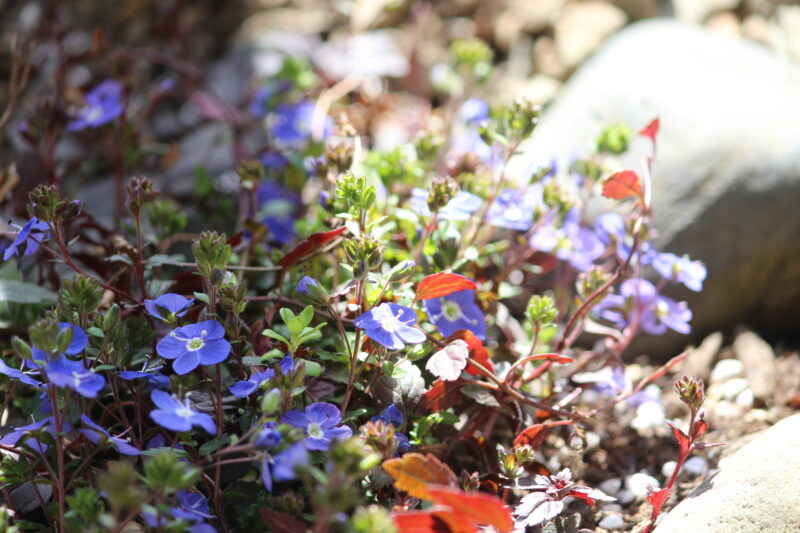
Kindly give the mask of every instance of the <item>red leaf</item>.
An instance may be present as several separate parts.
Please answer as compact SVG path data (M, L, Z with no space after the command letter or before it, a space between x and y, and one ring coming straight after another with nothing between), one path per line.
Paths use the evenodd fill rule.
M642 130L637 133L642 136L649 138L654 144L658 133L660 125L660 121L658 117L656 117Z
M542 431L545 429L558 426L574 424L574 420L560 420L556 421L543 423L537 423L522 430L517 436L513 442L514 447L525 445L530 445L536 447L540 444L537 440L542 440L538 437L543 437Z
M419 511L411 511L409 512L393 512L392 516L399 533L451 533L451 530L447 522L429 512Z
M501 499L493 495L477 492L466 492L450 487L429 487L428 491L435 503L449 507L459 516L468 518L476 524L489 525L494 527L501 533L507 533L512 531L514 527L514 521L509 510Z
M574 359L555 353L545 353L541 354L537 354L526 358L527 361L549 360L557 364L565 364L572 363Z
M625 170L613 174L603 182L602 195L607 198L615 199L619 200L634 196L642 200L643 196L640 180L637 174L633 171L629 170Z
M262 520L269 530L273 533L305 533L308 527L305 523L290 515L269 509L263 508L259 510Z
M670 488L664 488L651 492L647 497L648 501L653 507L653 516L656 516L661 510L664 505L668 500L670 496Z
M481 341L470 330L459 330L454 333L445 341L449 343L457 339L464 340L468 346L470 358L494 373L494 368L492 363L489 358L489 354ZM471 375L476 376L482 375L473 367L468 365L465 371Z
M668 424L672 430L675 437L679 444L681 456L685 456L688 452L690 448L690 444L688 436L679 429L675 427L668 423Z
M477 287L473 281L463 276L453 273L442 272L425 277L418 285L415 300L424 300L446 296L455 292L468 289L475 290Z
M458 404L463 397L460 392L461 387L469 382L460 378L458 380L452 381L448 381L438 380L434 382L429 390L424 393L422 403L425 410L430 413L441 411L445 410Z
M407 453L400 458L388 459L382 463L383 470L392 477L396 488L406 492L413 497L432 501L428 487L458 486L458 479L449 467L431 454Z
M291 251L278 261L278 265L285 269L291 266L306 256L310 254L340 235L347 229L344 226L327 232L316 233L311 235Z
M692 441L693 441L702 436L707 431L708 425L703 419L699 419L695 421L694 427L692 433Z

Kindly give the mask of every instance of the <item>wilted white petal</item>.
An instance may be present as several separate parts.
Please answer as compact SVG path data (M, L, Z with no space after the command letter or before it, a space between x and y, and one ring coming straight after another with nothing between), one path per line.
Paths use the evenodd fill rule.
M425 368L435 376L445 381L452 381L458 379L463 369L466 368L469 357L469 348L465 341L459 339L453 341L441 350L435 353L427 362Z

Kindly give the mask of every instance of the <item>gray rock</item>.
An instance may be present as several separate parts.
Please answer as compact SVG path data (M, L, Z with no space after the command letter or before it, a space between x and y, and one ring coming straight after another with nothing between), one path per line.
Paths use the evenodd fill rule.
M45 483L40 483L34 484L30 482L25 482L10 492L11 499L16 510L22 514L31 512L41 506L41 502L47 504L52 496L53 490L52 485Z
M551 107L547 109L533 137L521 147L522 155L510 169L522 178L531 161L556 156L563 169L575 152L589 147L604 125L619 121L640 129L657 115L662 121L654 173L654 211L658 248L705 261L709 271L703 292L698 294L678 287L668 295L687 301L694 312L693 336L667 335L653 338L636 348L667 357L716 330L728 331L744 322L771 339L798 334L800 314L795 311L800 295L800 212L796 208L800 193L800 144L796 143L800 117L800 67L751 42L717 34L690 24L663 19L635 23L613 37L575 73ZM636 138L621 165L639 171L650 144L646 139Z
M734 352L743 365L744 374L748 381L754 397L765 400L773 397L777 376L777 370L774 353L772 347L752 332L743 332L736 337L732 347Z
M749 532L796 533L800 518L800 508L797 504L797 493L800 487L800 414L783 420L754 439L734 454L721 461L719 472L709 477L688 496L666 515L656 529L656 533L679 533L694 531L706 533Z

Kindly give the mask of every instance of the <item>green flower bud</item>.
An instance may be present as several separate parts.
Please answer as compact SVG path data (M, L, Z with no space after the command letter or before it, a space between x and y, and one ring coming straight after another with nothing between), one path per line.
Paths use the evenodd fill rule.
M375 532L388 533L396 533L397 529L394 521L387 510L379 505L371 505L366 507L359 507L355 512L347 525L346 533L371 533Z
M432 212L436 212L447 204L459 191L458 184L450 177L436 180L432 184L428 198L428 206Z
M147 178L138 176L132 178L127 187L128 197L128 201L127 205L129 210L134 216L138 216L143 206L147 203L156 199L160 192L153 188L153 182Z
M686 376L684 376L676 381L674 388L680 399L692 409L696 411L700 409L705 399L704 392L704 383L702 379Z
M277 388L272 388L263 395L261 402L261 409L263 414L268 415L272 415L278 410L281 400L281 391Z
M12 337L12 347L14 352L20 359L27 360L32 360L32 350L30 346L24 340L17 336Z
M29 193L29 197L32 215L45 222L54 222L57 218L56 214L58 206L60 202L60 195L56 186L51 184L47 184L38 186Z
M405 260L393 267L388 276L388 282L392 283L400 281L410 276L416 271L417 267L416 263L411 260Z
M630 140L633 135L632 130L625 124L618 123L607 126L596 139L597 151L601 153L621 154L627 151Z
M254 190L265 176L265 169L263 164L259 161L249 160L245 160L240 163L235 170L236 174L239 176L241 187L246 190Z
M58 307L61 315L69 317L76 314L81 317L85 317L96 311L101 302L103 293L102 289L99 284L95 279L85 276L78 275L71 279L63 279L61 288L58 297Z
M533 295L530 299L526 311L526 316L530 322L541 325L553 323L557 317L558 313L553 297L549 295Z
M224 273L231 255L231 246L227 244L225 237L215 232L204 232L192 245L192 250L201 275L211 280L216 284L221 282L224 277Z

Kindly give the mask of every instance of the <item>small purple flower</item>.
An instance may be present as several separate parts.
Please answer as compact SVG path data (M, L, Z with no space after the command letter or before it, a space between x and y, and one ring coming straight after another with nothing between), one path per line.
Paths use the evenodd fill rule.
M381 421L385 424L391 425L397 430L402 427L404 420L403 414L401 412L394 403L386 408L380 415L373 416L369 421L374 422ZM411 447L407 436L399 431L395 431L395 441L397 444L397 450L400 452L405 452Z
M47 452L48 445L40 441L31 434L39 431L43 429L56 438L56 431L54 417L48 417L28 425L14 428L0 439L0 444L11 447L16 446L20 443L24 444L38 453L43 454ZM65 421L62 425L62 431L71 431L71 425Z
M300 204L297 194L284 188L274 181L264 179L257 190L257 202L259 210L256 216L268 228L270 240L282 245L289 243L293 238L295 233L296 212Z
M280 444L282 439L282 435L279 431L275 429L277 425L275 421L266 422L253 443L255 448L265 450L271 449Z
M663 334L668 328L680 333L687 334L691 331L689 324L693 314L684 302L678 302L659 294L655 286L647 280L635 278L624 281L620 287L620 294L611 294L605 297L597 306L593 312L597 315L612 322L617 328L622 329L630 326L638 321L638 325L646 332L653 335Z
M214 515L209 514L209 507L208 500L202 494L196 493L192 493L182 490L177 493L179 507L175 507L171 509L172 516L193 522L202 522L205 520L214 518Z
M19 370L9 367L4 361L0 360L0 373L28 385L38 388L42 388L44 386L41 382L34 379L29 375Z
M156 347L158 354L166 359L174 359L173 368L177 375L184 375L201 365L212 365L217 364L225 360L230 352L230 343L224 338L225 330L219 322L211 320L199 323L177 328L159 341Z
M313 297L309 290L309 286L313 286L320 287L319 283L315 279L308 276L304 276L298 283L296 287L297 292L303 295L309 297Z
M163 374L144 371L123 371L118 374L118 377L124 380L131 381L138 379L146 379L149 386L154 389L169 390L170 383L169 377Z
M542 184L534 184L524 192L508 189L504 189L493 202L486 215L486 220L492 225L520 231L527 231L531 226L537 208L544 205L542 197L543 189Z
M485 339L487 330L485 318L481 310L475 302L475 290L469 289L455 292L443 297L425 300L424 305L430 320L436 325L443 336L448 337L457 331L464 329L471 331L480 339Z
M580 224L579 217L577 209L572 209L567 215L560 227L554 224L550 215L548 222L537 229L531 237L530 244L533 248L545 252L551 253L562 260L569 261L573 267L581 271L588 270L593 264L595 260L602 256L606 246L594 230Z
M249 379L236 382L229 390L232 394L238 398L244 398L255 392L262 383L275 377L275 370L271 368L260 372L253 373ZM294 360L291 356L287 355L280 361L279 365L281 370L284 375L290 374L294 368Z
M112 121L123 113L124 109L122 101L123 89L122 84L115 80L106 80L92 89L85 97L85 106L78 114L77 118L68 124L67 131L79 131L89 127L93 128L103 125Z
M273 480L281 482L295 479L297 469L309 465L309 455L302 441L294 444L273 457L265 453L262 463L262 482L267 491L271 492L273 487Z
M144 300L144 306L148 313L155 318L167 322L174 322L175 318L184 316L195 299L188 299L181 295L170 293L159 296L155 300L147 299Z
M255 90L249 104L249 113L256 118L264 118L275 102L271 102L276 94L287 89L288 85L285 81L279 82L272 80Z
M489 106L486 101L478 98L470 98L461 105L459 112L459 116L462 121L467 124L472 124L480 122L489 118Z
M191 408L188 397L182 402L164 391L154 390L151 394L151 399L157 408L150 413L151 418L160 426L173 431L185 432L190 431L193 426L199 426L211 435L216 434L216 426L211 416L207 414L198 412Z
M299 147L311 138L312 118L316 106L314 102L306 100L300 102L279 104L273 113L271 129L271 134L280 144L290 147ZM330 118L326 117L324 126L323 137L328 135L332 126Z
M263 165L269 170L273 170L278 171L283 170L289 164L289 160L282 154L278 152L267 152L261 156L260 160Z
M111 443L122 455L135 456L141 453L138 449L129 444L125 439L111 436L108 431L95 423L84 414L81 414L81 422L89 429L79 429L78 431L86 437L91 442L95 444Z
M304 445L309 450L328 450L333 440L343 440L352 436L352 430L347 426L339 426L341 416L339 410L334 404L318 402L306 407L304 412L293 410L284 413L281 419L281 423L287 423L295 427L303 429L305 433Z
M465 221L469 219L472 213L478 210L484 201L481 198L473 194L466 191L459 191L449 202L438 211L437 216L438 219L454 221ZM410 200L411 208L419 215L426 218L431 217L432 214L428 205L428 191L421 188L416 188L412 190L412 195Z
M397 350L404 348L405 344L418 344L424 342L426 338L424 332L413 326L417 320L416 314L412 309L392 303L383 303L356 318L353 323L359 328L363 329L369 338L387 348Z
M700 292L707 273L706 268L702 262L698 261L693 261L687 256L679 257L672 253L659 253L653 258L652 263L653 268L666 279L678 282L684 284L688 288L696 292Z
M43 239L47 237L49 227L47 223L39 220L35 217L33 217L21 227L14 224L11 225L19 229L14 240L5 250L3 257L4 261L8 260L12 257L19 255L30 255L36 252ZM20 254L20 250L24 245L24 252Z
M101 375L89 369L85 368L83 362L70 360L62 355L48 364L45 370L50 382L60 388L66 387L71 388L83 396L89 398L95 398L97 394L105 385L105 378Z

